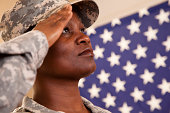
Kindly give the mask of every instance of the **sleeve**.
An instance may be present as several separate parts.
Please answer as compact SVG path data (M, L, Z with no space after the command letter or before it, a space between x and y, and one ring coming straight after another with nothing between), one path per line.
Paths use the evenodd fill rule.
M41 32L36 30L34 30L27 33L13 39L7 42L0 44L0 113L8 113L10 112L16 107L23 97L29 90L32 87L35 80L37 70L41 65L47 53L48 49L48 42L45 35Z

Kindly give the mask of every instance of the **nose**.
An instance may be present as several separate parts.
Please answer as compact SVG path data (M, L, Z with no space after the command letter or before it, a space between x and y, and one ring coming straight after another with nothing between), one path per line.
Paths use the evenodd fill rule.
M90 42L90 38L86 35L83 33L81 33L79 37L77 39L77 43L78 45L83 44L89 44Z

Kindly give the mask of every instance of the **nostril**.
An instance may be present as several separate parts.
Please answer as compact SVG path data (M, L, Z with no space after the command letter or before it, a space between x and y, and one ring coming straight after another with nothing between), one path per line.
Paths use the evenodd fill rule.
M86 41L80 41L80 43L86 43Z
M86 44L90 43L90 38L89 37L85 35L81 35L81 36L77 38L77 44Z

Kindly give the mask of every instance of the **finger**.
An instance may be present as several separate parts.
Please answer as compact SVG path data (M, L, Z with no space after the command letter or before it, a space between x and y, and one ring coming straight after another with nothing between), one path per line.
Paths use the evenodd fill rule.
M58 11L53 14L55 14L67 11L72 11L72 6L69 4L66 5Z
M66 20L70 20L73 14L73 12L68 12L64 14L63 14L59 20L64 20L62 21Z
M56 21L55 26L62 26L63 27L62 30L64 28L72 17L72 16L73 15L71 11L68 15L67 13L67 16L63 16L59 19Z
M70 19L72 16L72 12L71 11L69 12L64 12L61 14L53 18L51 18L53 22L57 23L60 19L60 21L63 20L64 21L68 19L69 20L70 20ZM70 18L68 18L68 17L69 17Z

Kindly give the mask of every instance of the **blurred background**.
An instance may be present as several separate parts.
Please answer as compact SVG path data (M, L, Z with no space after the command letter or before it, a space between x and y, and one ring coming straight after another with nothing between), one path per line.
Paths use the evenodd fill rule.
M92 45L94 50L96 65L97 63L97 68L95 72L90 76L86 78L81 79L79 83L80 92L82 96L90 100L96 105L109 110L114 113L170 113L170 19L170 1L166 0L95 0L99 6L100 14L98 19L92 27L88 29L86 33L90 36ZM3 12L11 8L17 0L1 0L0 7L0 17L2 16ZM32 90L28 94L31 98L32 94Z

